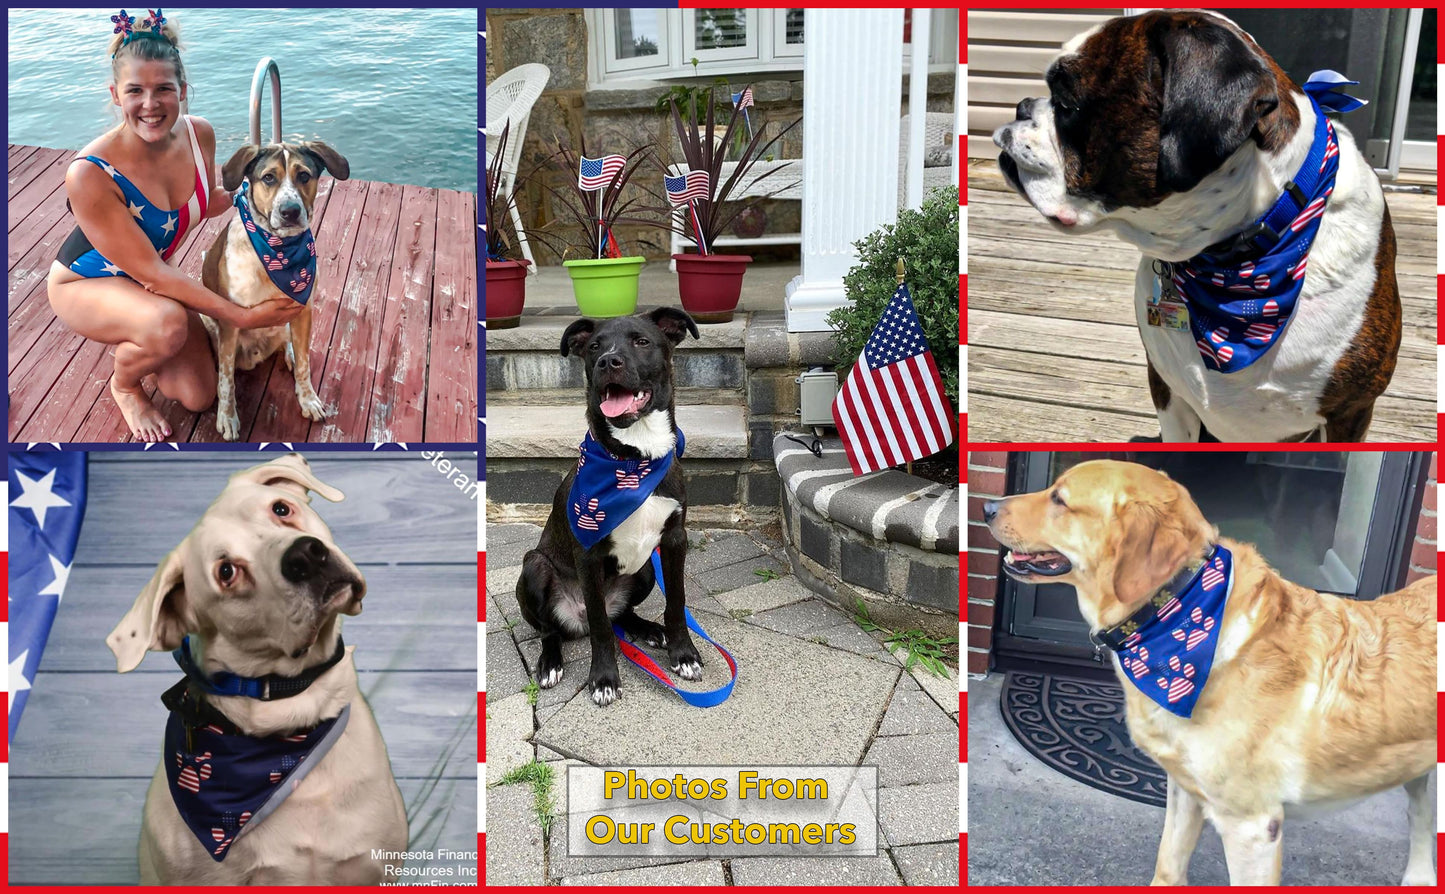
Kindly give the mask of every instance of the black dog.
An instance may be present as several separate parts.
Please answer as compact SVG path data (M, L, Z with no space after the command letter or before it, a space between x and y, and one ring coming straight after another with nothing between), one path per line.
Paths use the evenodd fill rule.
M611 622L615 621L633 638L653 647L667 647L672 670L688 680L701 679L701 660L685 624L684 562L688 543L685 528L687 504L682 466L676 459L640 508L590 548L584 548L570 528L567 503L578 470L574 469L561 483L537 548L526 554L516 592L523 617L541 634L541 653L536 676L543 689L557 685L563 674L561 639L588 634L592 657L588 683L595 704L608 705L621 694ZM616 459L655 460L673 453L678 433L674 413L672 352L688 333L698 339L699 330L689 315L675 308L660 308L650 313L597 321L585 318L571 324L562 335L561 354L582 357L587 385L587 419L592 437ZM666 601L663 626L640 618L633 610L654 588L656 578L649 560L653 549L659 546Z

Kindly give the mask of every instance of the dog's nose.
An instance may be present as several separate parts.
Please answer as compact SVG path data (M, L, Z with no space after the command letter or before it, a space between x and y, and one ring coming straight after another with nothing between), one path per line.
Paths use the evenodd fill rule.
M982 508L983 518L986 523L991 523L997 515L999 506L997 502L992 501L988 501L983 504Z
M281 570L284 578L293 583L304 583L310 581L327 568L329 560L329 549L324 543L315 537L303 536L294 541L286 550L281 560Z
M1029 97L1021 100L1016 107L1016 120L1025 121L1031 121L1033 118L1033 108L1036 98Z
M299 222L301 213L300 207L292 206L281 208L280 211L283 222L289 225L293 225Z
M610 368L613 369L621 369L624 365L624 361L620 356L614 355L600 357L597 362L596 367L599 371Z

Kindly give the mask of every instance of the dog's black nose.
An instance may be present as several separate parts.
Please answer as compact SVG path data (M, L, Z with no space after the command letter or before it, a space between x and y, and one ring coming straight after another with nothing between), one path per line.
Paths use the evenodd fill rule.
M615 355L599 357L596 363L596 369L600 371L610 368L613 369L621 369L624 365L624 361L622 357Z
M280 210L283 222L287 224L295 224L299 222L301 211L300 207L287 207Z
M310 581L326 569L329 561L329 549L324 543L315 537L303 536L294 541L286 550L281 560L281 570L284 578L293 583L304 583Z
M998 503L993 501L988 501L983 504L982 508L983 518L986 523L991 523L996 516L999 508Z
M1025 121L1030 121L1033 117L1033 106L1035 98L1030 97L1022 100L1016 105L1016 120Z

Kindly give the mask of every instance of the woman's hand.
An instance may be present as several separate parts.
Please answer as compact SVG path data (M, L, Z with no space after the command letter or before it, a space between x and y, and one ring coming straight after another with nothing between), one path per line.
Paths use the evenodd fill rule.
M236 307L236 313L230 322L240 329L255 329L283 325L297 318L305 310L305 306L287 297L275 297L267 300L258 305L247 308Z

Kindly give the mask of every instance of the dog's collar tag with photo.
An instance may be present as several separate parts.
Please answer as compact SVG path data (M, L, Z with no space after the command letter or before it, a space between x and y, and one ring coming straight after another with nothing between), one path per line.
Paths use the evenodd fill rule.
M1153 597L1142 620L1137 614L1126 623L1135 625L1132 631L1121 629L1122 641L1110 636L1104 641L1115 650L1124 674L1133 685L1162 708L1184 718L1189 718L1208 679L1222 626L1224 609L1232 584L1232 553L1222 545L1217 545L1205 561L1196 565L1184 584L1174 591L1177 578Z
M621 459L614 456L588 432L581 443L575 476L567 497L567 514L570 528L581 545L589 549L607 536L643 504L665 477L675 457L683 454L685 439L681 430L677 428L675 450L661 457L641 460Z
M265 820L336 743L349 721L350 705L345 706L337 717L321 721L315 728L286 736L253 737L240 733L228 722L226 730L216 719L206 720L208 706L199 705L189 690L189 678L184 678L161 698L170 711L166 727L162 759L172 799L182 819L214 861L222 862L237 837Z
M248 199L249 183L243 183L233 200L251 243L264 269L277 290L301 304L307 304L315 282L317 263L313 236L310 228L296 236L282 237L260 228L252 217Z
M1187 331L1189 327L1189 314L1186 306L1172 282L1165 280L1156 275L1153 280L1152 293L1150 297L1147 318L1148 325L1161 328L1166 328L1181 331Z

